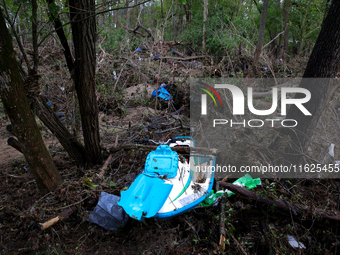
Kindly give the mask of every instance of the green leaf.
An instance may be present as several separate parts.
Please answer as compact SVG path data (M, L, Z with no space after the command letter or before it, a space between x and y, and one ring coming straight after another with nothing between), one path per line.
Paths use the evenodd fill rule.
M186 0L180 0L178 1L182 4L186 4Z
M112 181L109 182L111 188L115 188L116 187L116 183L115 183Z
M53 16L57 16L60 9L61 8L54 3L52 3L48 5L48 8L50 12L51 12Z

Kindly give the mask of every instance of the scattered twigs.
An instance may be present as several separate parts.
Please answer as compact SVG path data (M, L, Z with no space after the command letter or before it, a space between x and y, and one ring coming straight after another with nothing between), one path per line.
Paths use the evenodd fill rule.
M226 198L224 194L220 203L221 212L220 215L220 237L219 244L222 248L223 252L225 249L226 232L225 227L225 214Z
M155 109L154 110L156 115L157 111L157 102L158 94L159 80L161 71L162 61L160 61L160 64L157 78L156 91L155 105Z
M272 95L272 88L277 88L279 92L280 91L282 87L298 87L299 85L299 84L283 83L285 84L278 85L271 88L271 91L263 92L257 92L253 93L253 99L258 98L262 98L267 96Z
M77 210L77 207L72 207L70 208L65 210L59 214L55 217L43 223L39 223L40 229L42 231L50 227L58 222L63 220L67 218Z
M237 240L232 233L231 235L230 235L237 246L241 251L243 254L247 255L247 253L242 246Z
M317 208L311 208L307 206L295 204L290 203L286 201L266 199L259 196L259 195L239 186L230 183L224 182L220 182L220 184L230 190L243 196L248 197L254 200L258 201L262 203L270 206L274 206L287 212L296 212L297 216L301 216L304 213L309 213L311 212L314 216L317 215L322 218L330 220L340 221L340 212L336 212L336 215L330 215L326 213L322 210Z
M1 172L1 174L3 174L9 177L17 179L28 179L26 178L30 179L33 179L34 177L30 175L27 174L19 176L9 174L5 172Z
M127 60L124 65L120 72L119 76L118 77L114 86L112 94L114 94L114 93L116 89L116 85L117 87L118 82L120 79L122 73L128 61L129 60Z
M182 58L184 57L173 57L167 56L165 57L158 57L161 59L171 59L178 60L182 60L187 61L185 60L190 60L202 58L206 57L204 56L200 56L186 57Z
M143 25L141 24L140 19L140 15L143 9L144 8L141 8L139 14L137 18L137 24L135 28L134 29L130 29L121 24L121 25L124 29L130 33L138 34L139 35L145 38L147 38L151 37L154 42L154 36L152 34L151 30L147 28ZM143 29L147 34L143 34L142 32L138 31L139 28Z
M110 148L110 152L113 153L114 153L120 150L133 150L150 151L154 150L158 147L156 146L148 145L134 144L130 144L128 145L123 145L115 147ZM200 147L172 147L171 149L174 151L181 153L186 153L195 152L211 154L217 154L219 150L215 149L211 149Z
M272 40L262 47L262 50L274 41L282 34L286 31L283 31L281 32L280 33L276 35L277 36L272 39Z

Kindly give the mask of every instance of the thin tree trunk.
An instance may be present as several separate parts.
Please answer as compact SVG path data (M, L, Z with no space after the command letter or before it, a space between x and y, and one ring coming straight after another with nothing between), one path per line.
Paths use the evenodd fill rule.
M260 27L259 32L258 40L255 52L253 64L253 73L255 76L256 72L256 69L259 59L262 49L264 38L265 29L266 23L266 19L269 2L269 0L264 0L261 15Z
M98 27L101 26L105 25L104 24L104 15L106 14L99 14L97 19L98 23L97 22ZM104 10L103 6L105 1L103 0L97 0L98 10L98 12L102 12Z
M38 72L39 61L38 42L37 22L37 13L38 7L37 0L32 0L32 30L33 48L33 63L34 61L32 72L33 70L33 75L37 74Z
M67 38L64 32L62 24L58 16L54 16L54 14L50 11L49 10L48 14L51 20L53 20L54 27L61 43L64 49L64 54L69 71L72 79L74 80L74 76L73 78L74 72L74 67L73 58L67 40ZM53 0L47 0L45 1L49 4L48 5L54 4L56 2Z
M182 6L184 6L184 8L186 19L186 29L188 29L190 24L190 8L187 0L186 3Z
M298 55L301 55L303 50L305 40L306 36L306 23L307 17L309 10L310 5L312 2L313 1L309 1L309 3L308 3L306 11L304 16L303 19L301 26L302 31L301 40L298 52Z
M114 28L117 28L118 18L118 10L115 10L114 13Z
M283 46L282 59L284 59L285 60L288 53L288 47L289 29L289 21L291 6L291 0L284 0L282 12L283 20L283 30L285 31L284 34Z
M127 24L126 22L126 27L129 28L130 22L130 13L131 9L130 8L127 8L126 13L126 20ZM129 0L127 0L126 5L128 7L130 6L130 4Z
M208 13L208 0L204 0L204 4L203 19L203 48L204 55L206 55L206 39L207 33L206 29Z
M90 166L100 162L102 159L100 143L99 128L98 115L99 111L96 96L96 83L95 78L96 56L95 46L96 40L96 22L94 14L95 14L95 0L70 0L70 10L72 22L71 25L75 51L74 76L74 81L79 101L80 112L81 116L83 133L85 145L85 151L88 162L87 162Z
M43 194L53 190L62 183L62 179L53 162L52 158L45 145L40 132L29 105L23 85L22 80L15 57L15 53L13 49L11 37L7 29L5 21L1 10L0 12L0 32L1 30L0 43L1 50L0 53L0 92L2 101L13 126L14 131L21 145L21 148L28 164L29 164L31 171L34 176L39 189Z
M36 100L35 107L36 105L36 113L37 115L47 128L49 128L56 137L66 151L67 151L71 158L75 160L78 166L84 167L86 162L85 150L81 143L77 141L76 137L72 136L56 115L46 103L46 99L41 96Z
M24 43L24 36L21 37L21 39L15 29L15 27L11 19L7 9L6 2L7 1L3 1L4 5L4 9L5 13L3 14L7 21L10 25L11 26L11 30L14 36L15 37L18 44L20 50L25 61L27 67L28 73L31 73L31 67L28 60L26 52L24 49L23 45Z

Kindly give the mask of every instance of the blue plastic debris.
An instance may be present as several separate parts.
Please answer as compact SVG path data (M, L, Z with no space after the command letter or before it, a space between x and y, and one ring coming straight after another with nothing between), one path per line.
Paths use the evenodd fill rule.
M51 106L51 102L49 102L45 103L49 106Z
M159 145L156 150L149 153L146 162L144 172L138 176L134 182L131 185L128 190L121 192L121 200L117 203L124 208L125 212L135 219L140 220L144 218L149 218L155 216L160 209L162 208L170 193L174 185L165 182L162 178L167 179L176 177L178 165L178 156L177 152L172 151L168 145Z
M138 220L142 220L144 218L150 218L156 215L158 211L162 208L170 193L172 189L173 185L165 183L165 181L159 178L151 177L146 174L140 174L131 185L128 190L121 192L121 199L118 203L118 205L123 207L126 213L131 217ZM138 196L135 195L138 194Z
M135 51L137 52L140 52L142 48L141 47L137 47L139 48Z
M163 87L162 86L159 90L158 88L158 97L162 98L166 101L171 100L172 98L169 92ZM157 93L155 89L152 94L153 97L156 97L156 93Z

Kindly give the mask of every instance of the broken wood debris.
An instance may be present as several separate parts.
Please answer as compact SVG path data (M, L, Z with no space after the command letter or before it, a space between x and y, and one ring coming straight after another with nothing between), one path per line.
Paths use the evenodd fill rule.
M156 149L157 147L158 146L149 145L133 144L129 144L127 145L123 145L115 147L111 147L110 150L111 153L114 153L120 150L132 150L151 151ZM190 154L190 152L197 152L201 153L212 154L214 155L218 153L218 150L216 149L211 149L200 147L181 147L177 146L179 147L172 147L171 149L179 153L185 153Z
M311 207L295 204L293 204L286 201L278 200L273 200L265 198L260 197L260 195L254 193L244 188L230 183L224 182L220 182L220 186L221 185L230 190L245 197L247 197L260 202L267 205L271 206L275 206L278 208L288 212L293 212L294 216L298 216L305 212L305 213L312 212L313 216L319 216L320 218L337 221L340 221L340 212L336 212L336 215L330 215L326 213L322 210L317 208L309 208Z
M39 223L40 229L42 231L52 226L58 222L63 220L67 218L74 213L77 209L77 207L72 207L70 208L65 210L59 214L55 217L43 223Z

